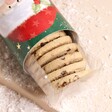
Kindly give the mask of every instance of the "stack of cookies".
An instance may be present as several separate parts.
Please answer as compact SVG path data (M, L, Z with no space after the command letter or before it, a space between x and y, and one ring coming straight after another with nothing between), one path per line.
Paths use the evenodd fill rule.
M56 89L64 87L82 77L88 74L87 65L85 60L82 54L79 49L78 45L72 41L72 38L63 31L58 31L44 38L36 44L36 46L31 50L30 57L33 57L27 59L27 63L29 63L35 58L37 63L42 67L45 72L53 87L58 88Z

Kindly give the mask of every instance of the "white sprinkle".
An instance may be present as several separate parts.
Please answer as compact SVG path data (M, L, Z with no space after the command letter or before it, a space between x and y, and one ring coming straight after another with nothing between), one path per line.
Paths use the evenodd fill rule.
M49 76L45 75L45 79L49 78L47 77Z

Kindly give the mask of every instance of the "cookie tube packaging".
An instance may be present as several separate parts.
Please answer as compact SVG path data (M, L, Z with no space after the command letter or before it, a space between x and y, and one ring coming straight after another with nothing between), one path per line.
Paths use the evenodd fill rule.
M47 0L16 0L12 1L2 0L4 1L0 3L0 33L2 37L12 52L17 58L21 65L28 74L31 75L44 92L47 95L51 95L61 90L62 91L64 87L68 86L71 83L88 74L88 68L86 62L77 42L77 35L74 30L57 9L52 3L51 1Z

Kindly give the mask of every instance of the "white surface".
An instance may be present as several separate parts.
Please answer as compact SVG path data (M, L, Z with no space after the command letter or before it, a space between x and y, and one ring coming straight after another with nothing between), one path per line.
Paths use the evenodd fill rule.
M94 71L93 75L87 79L83 79L75 84L74 87L74 91L71 95L71 97L69 96L64 97L64 99L59 101L57 106L56 106L60 111L61 112L112 112L112 46L111 48L112 40L111 36L112 34L112 6L111 8L112 1L110 0L58 0L54 0L60 10L66 18L74 28L78 34L80 38L79 41L84 50L89 61ZM12 79L12 77L24 87L26 87L32 90L37 89L36 85L31 78L24 74L20 67L16 61L11 55L7 49L4 53L4 49L5 45L2 41L0 44L0 67L7 78L8 79ZM6 88L2 86L0 88L0 112L43 112L37 106L13 92Z

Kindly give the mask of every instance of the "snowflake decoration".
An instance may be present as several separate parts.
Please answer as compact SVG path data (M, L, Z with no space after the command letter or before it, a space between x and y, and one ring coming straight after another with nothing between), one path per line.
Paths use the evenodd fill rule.
M21 49L21 46L18 42L17 47L17 49Z

